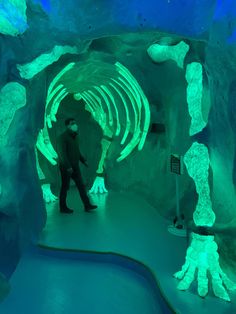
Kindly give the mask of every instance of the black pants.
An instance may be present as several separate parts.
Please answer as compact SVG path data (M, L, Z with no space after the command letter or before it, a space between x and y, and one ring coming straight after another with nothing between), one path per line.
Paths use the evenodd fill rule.
M89 206L90 205L90 201L87 195L85 187L79 167L73 168L73 173L69 174L65 168L61 167L60 168L62 183L60 193L60 209L64 209L67 208L66 202L67 194L68 191L70 186L70 179L72 178L74 181L80 194L80 196L85 208Z

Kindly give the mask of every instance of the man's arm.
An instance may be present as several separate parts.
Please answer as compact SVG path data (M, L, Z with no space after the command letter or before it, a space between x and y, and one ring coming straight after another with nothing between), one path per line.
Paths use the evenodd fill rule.
M59 153L61 163L64 168L68 170L69 169L71 168L71 165L68 159L67 152L67 141L62 137L60 137L58 143L58 155Z
M86 166L88 166L87 162L83 155L80 153L80 161Z

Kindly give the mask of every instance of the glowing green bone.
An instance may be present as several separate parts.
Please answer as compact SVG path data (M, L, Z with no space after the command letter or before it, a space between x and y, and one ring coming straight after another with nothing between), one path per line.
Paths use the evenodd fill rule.
M103 109L100 104L102 102L97 101L97 98L96 100L94 96L93 98L93 95L90 90L86 91L85 91L81 94L84 95L89 99L90 99L90 101L94 111L94 113L99 113L97 112L101 113Z
M138 120L138 113L136 107L135 100L130 92L122 82L117 79L118 80L113 80L119 88L122 93L126 95L129 101L128 106L128 108L131 125L133 128L133 132L134 134L136 130L137 132ZM132 115L131 113L132 111ZM131 128L130 129L131 131Z
M198 142L194 142L190 148L187 152L184 157L184 162L187 168L189 174L193 179L195 183L197 192L199 196L197 205L193 216L195 224L198 226L212 226L215 221L215 215L212 209L212 205L210 197L210 190L208 182L208 172L210 161L207 147L203 144L199 144Z
M178 287L179 290L188 290L195 278L195 273L197 272L198 289L198 293L201 297L205 297L208 292L208 277L211 277L212 283L212 288L215 295L223 300L230 301L230 299L226 289L232 291L236 289L236 286L228 277L222 270L219 263L219 255L217 251L218 247L214 239L214 236L208 236L192 233L192 239L191 244L187 250L187 252L185 260L185 264L183 265L181 270L174 274L174 277L180 280Z
M107 154L108 151L111 144L111 141L104 139L102 139L101 143L102 149L102 153L99 163L98 168L96 172L99 174L103 173L104 171L104 165Z
M136 99L130 86L130 85L121 78L119 77L117 81L117 82L119 85L125 92L129 98L130 102L131 102L132 108L134 112L134 134L140 127L140 114Z
M93 90L88 90L86 91L90 96L92 100L93 98L94 103L98 109L99 110L103 113L105 114L104 107L103 109L101 98L98 96L96 94Z
M54 202L58 200L58 198L52 193L50 184L46 183L41 186L43 194L43 198L45 202L46 203L50 203Z
M148 100L144 93L142 89L135 78L132 75L129 71L128 69L118 62L116 62L116 67L117 65L118 70L122 75L127 77L128 78L130 83L140 96L143 104L144 110L144 115L143 113L144 119L144 125L143 127L141 136L140 141L138 146L138 150L140 150L142 149L145 142L149 127L150 123L150 108Z
M154 44L149 47L147 51L149 56L155 62L159 62L157 63L163 62L168 60L172 60L176 62L178 67L183 68L184 60L186 55L189 50L189 45L187 45L183 40L176 45L170 45L172 46L166 45Z
M98 97L96 95L93 91L89 90L85 92L87 96L93 104L94 106L94 111L100 113L99 122L100 125L103 131L106 127L107 121L107 116L103 109L101 101L102 100Z
M68 53L72 54L76 54L78 53L78 49L77 47L65 46L55 46L52 50L52 51L42 54L35 59L29 63L22 65L17 64L17 69L18 69L22 78L29 79L33 78L34 76L46 68L46 67L55 62L58 61L61 56Z
M140 132L136 132L134 136L127 146L121 151L120 156L117 160L119 162L126 158L138 144L140 141Z
M64 85L63 87L63 84L59 84L52 92L49 96L48 98L47 96L46 102L46 106L48 106L48 105L56 94L63 89Z
M88 109L92 115L95 120L96 121L98 122L100 126L101 126L99 122L100 120L98 116L98 110L96 104L95 105L93 101L90 96L90 95L87 94L89 93L84 92L80 95L82 95L82 97L85 101L88 106Z
M89 111L93 116L94 114L94 112L93 107L90 102L86 97L87 96L82 96L82 94L78 93L76 94L74 94L74 98L77 102L78 101L82 99L84 100L85 104L85 110ZM79 97L76 96L79 94Z
M186 75L186 79L188 83L187 90L187 101L188 105L189 113L191 117L191 123L189 132L190 136L191 136L200 132L206 125L206 123L203 118L202 111L202 96L203 92L202 73L202 66L200 63L194 62L187 66Z
M126 122L125 131L123 136L121 140L121 144L122 146L125 142L127 138L130 131L131 123L129 115L129 111L128 107L127 102L122 93L116 85L115 86L116 80L114 80L114 84L110 82L109 84L117 93L120 97L123 105L124 105L126 117Z
M38 176L40 180L46 179L45 178L45 176L39 164L38 155L38 153L36 148L35 146L35 151L36 165Z
M108 98L104 92L100 87L96 86L93 88L98 91L97 92L101 95L101 96L105 103L108 110L109 121L109 125L112 126L113 126L113 118L111 108L111 106L109 102Z
M65 88L63 88L54 99L53 102L52 106L51 107L51 111L49 117L50 117L50 121L52 121L56 122L56 116L59 106L61 102L68 94L68 93ZM50 127L51 129L52 125L50 122L48 125L49 129Z
M192 241L187 251L185 262L180 271L174 274L176 278L181 280L178 286L178 290L187 290L194 280L196 271L198 272L197 280L198 282L198 294L203 297L208 293L208 273L210 274L212 281L212 287L213 291L216 296L230 302L230 299L226 289L231 290L235 290L236 286L227 276L222 270L219 263L219 255L217 251L218 248L213 236L210 236L192 233ZM207 148L205 145L194 142L185 155L184 160L189 174L194 180L199 197L196 209L193 215L194 221L197 226L206 227L212 227L215 221L215 215L212 209L212 206L210 198L210 191L208 183L208 179L209 157Z
M39 132L36 144L37 149L45 156L52 165L56 165L57 163L57 161L55 159L55 151L47 144L51 141L44 137L44 135L43 130L39 130L41 131Z
M115 135L118 136L120 134L121 128L119 118L119 114L116 104L115 98L113 96L111 91L106 86L102 85L101 86L101 87L111 100L111 102L113 105L115 112L115 117L117 126L116 129Z
M46 104L46 111L51 101L49 102L49 99L51 99L51 94L55 86L64 74L70 70L74 67L75 63L73 62L74 63L70 63L59 72L52 81L49 86L47 95Z
M121 152L121 156L116 160L119 161L120 161L127 157L133 150L138 144L140 140L140 128L138 124L139 117L136 105L136 100L135 100L133 95L130 91L130 89L125 86L121 81L116 81L118 85L122 88L129 98L131 103L131 106L133 110L134 114L134 131L133 136L131 140L127 145Z
M46 129L45 127L42 131L43 136L44 140L44 142L46 145L48 150L55 160L56 159L58 158L58 156L51 143L48 131L47 127Z
M105 186L104 177L97 176L94 181L93 185L89 191L90 194L101 194L106 193L108 192Z

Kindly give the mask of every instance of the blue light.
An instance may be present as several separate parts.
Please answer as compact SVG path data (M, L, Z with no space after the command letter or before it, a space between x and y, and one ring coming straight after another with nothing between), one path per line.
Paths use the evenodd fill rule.
M34 3L39 3L45 12L50 12L51 10L51 5L50 0L33 0Z
M41 0L42 5L45 10L45 11L49 12L51 9L51 7L50 0Z
M214 17L215 20L219 20L224 18L225 17L235 17L236 15L236 4L235 0L217 0L215 12Z

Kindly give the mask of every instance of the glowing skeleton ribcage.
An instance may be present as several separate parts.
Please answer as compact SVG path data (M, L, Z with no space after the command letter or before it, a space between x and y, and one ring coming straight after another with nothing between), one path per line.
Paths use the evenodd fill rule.
M52 128L52 122L56 122L56 115L61 101L69 94L73 94L75 99L79 100L83 99L86 104L85 109L91 113L94 119L100 126L104 135L109 137L118 136L123 147L117 160L120 161L127 157L137 146L140 151L145 142L150 122L150 110L148 101L139 84L126 67L119 63L111 64L103 62L80 62L68 64L62 71L61 70L51 83L48 90L45 115L46 127Z

